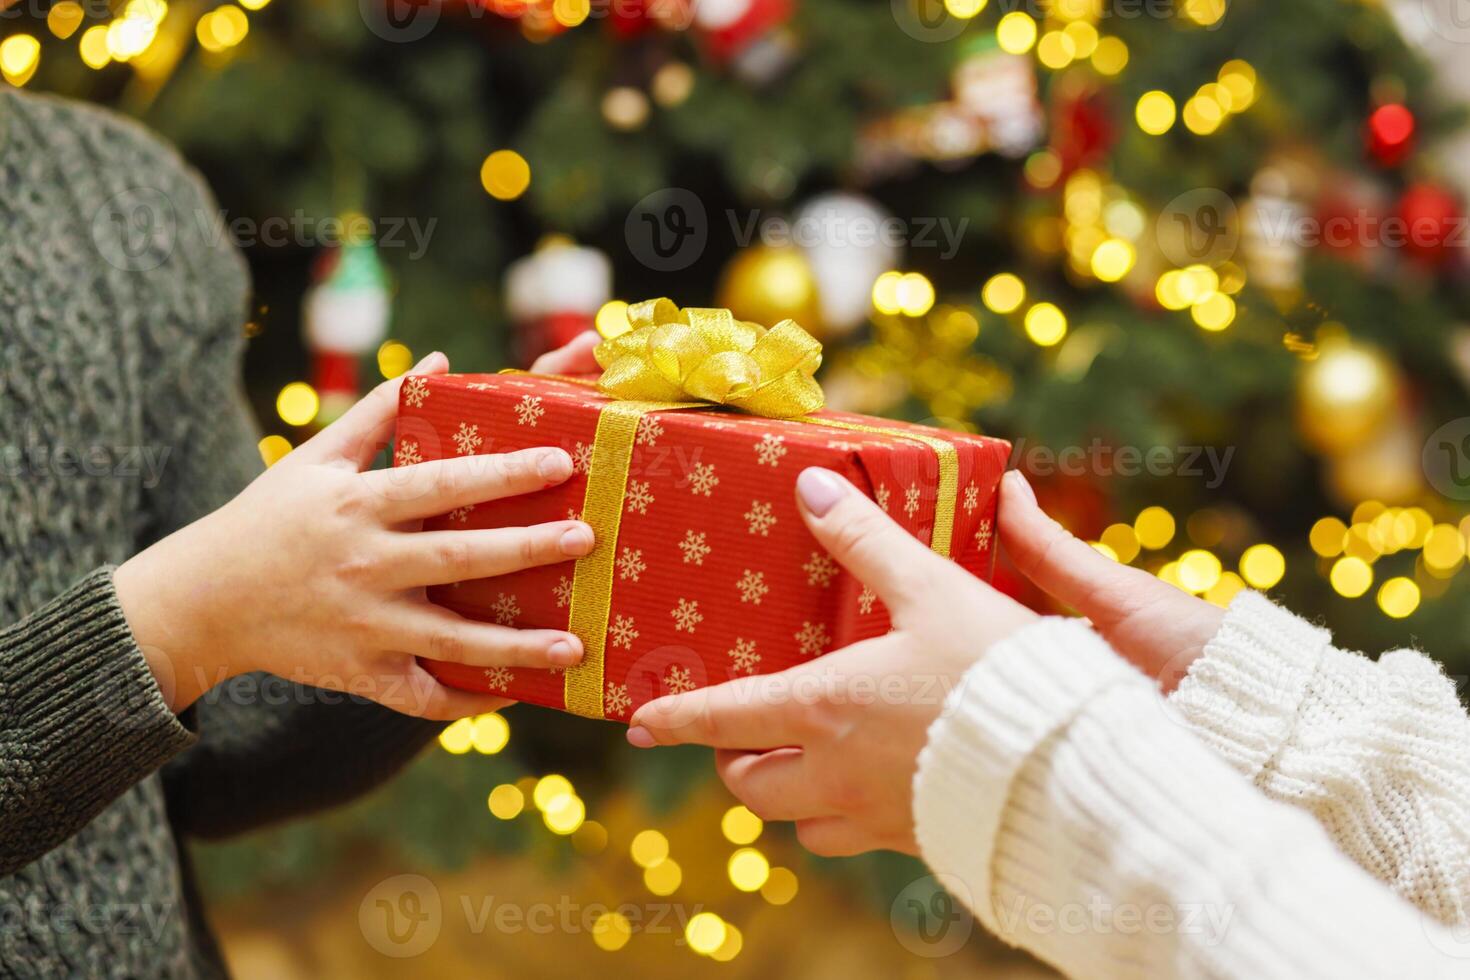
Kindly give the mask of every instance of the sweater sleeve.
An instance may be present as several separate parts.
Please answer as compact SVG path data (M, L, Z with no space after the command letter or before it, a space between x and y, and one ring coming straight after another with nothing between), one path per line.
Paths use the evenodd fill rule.
M1410 649L1387 653L1377 661L1332 647L1329 634L1249 591L1237 597L1203 655L1196 661L1170 701L1199 738L1269 797L1309 812L1347 856L1428 914L1449 925L1470 926L1470 723L1453 684L1434 661Z
M1045 619L989 650L950 695L921 755L915 782L916 833L923 856L947 887L1004 941L1025 948L1070 975L1107 978L1196 977L1330 978L1463 976L1470 945L1414 909L1339 853L1318 824L1299 810L1265 798L1189 732L1149 681L1126 664L1080 622Z
M140 649L136 646L113 590L111 569L102 567L20 622L0 630L0 878L22 868L81 829L106 806L192 742L192 737L167 707Z
M163 769L171 820L183 835L206 839L222 838L345 803L387 781L418 755L444 725L406 716L357 697L296 684L265 674L251 674L228 681L207 694L194 711L200 742Z

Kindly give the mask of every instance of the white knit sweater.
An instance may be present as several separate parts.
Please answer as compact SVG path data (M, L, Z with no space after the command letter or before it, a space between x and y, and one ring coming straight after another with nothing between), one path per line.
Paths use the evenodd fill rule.
M1218 634L1169 700L1078 620L1045 619L989 650L952 694L919 759L914 802L917 836L924 858L988 929L1075 977L1470 977L1470 726L1451 683L1433 662L1409 650L1384 655L1378 662L1331 648L1329 635L1248 592L1235 600Z

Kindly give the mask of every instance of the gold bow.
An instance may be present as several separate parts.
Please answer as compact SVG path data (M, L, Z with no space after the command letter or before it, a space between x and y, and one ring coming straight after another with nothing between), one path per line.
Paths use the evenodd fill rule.
M736 319L728 309L679 308L665 297L630 305L627 329L607 329L599 325L604 338L593 353L604 372L598 386L605 395L622 400L670 403L707 403L730 406L762 417L783 418L803 416L823 408L824 394L813 376L822 361L822 344L789 318L770 328Z

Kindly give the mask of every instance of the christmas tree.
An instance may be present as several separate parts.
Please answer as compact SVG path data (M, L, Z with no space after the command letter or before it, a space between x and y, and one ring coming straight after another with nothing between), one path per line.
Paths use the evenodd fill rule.
M1433 2L1056 0L1040 5L981 0L549 0L320 0L308 4L135 0L110 8L62 1L6 14L0 64L8 83L94 100L142 117L204 171L253 267L257 294L246 373L275 459L372 378L406 371L413 354L442 348L461 371L515 364L647 296L725 307L759 323L794 317L827 344L823 382L835 406L1004 435L1052 513L1103 551L1219 604L1249 585L1329 624L1343 644L1375 652L1414 641L1463 671L1470 474L1463 192L1470 175L1448 150L1462 123L1453 65L1462 29ZM480 763L440 755L372 809L299 830L283 874L328 860L347 823L457 862L483 847L532 846L516 815L538 809L549 831L576 837L601 791L631 779L666 813L709 771L705 754L672 752L631 762L611 727L525 710L511 745L499 715L458 724L443 745ZM246 882L262 872L257 850L223 850L213 860L221 881ZM1031 602L1045 602L1002 567L998 583ZM871 861L859 872L881 883L899 866ZM567 787L525 777L566 770Z

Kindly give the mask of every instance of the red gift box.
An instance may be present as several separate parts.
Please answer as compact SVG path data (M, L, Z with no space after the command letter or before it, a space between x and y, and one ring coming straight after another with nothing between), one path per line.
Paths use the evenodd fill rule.
M603 466L620 466L597 431L611 400L586 382L530 374L409 377L402 388L395 463L550 446L565 448L573 457L575 474L563 484L522 496L478 504L426 522L427 529L488 528L539 523L603 515L596 550L587 559L429 590L431 600L473 619L527 628L573 629L588 650L583 665L560 671L425 662L426 668L449 686L625 722L640 705L656 697L752 674L778 671L891 628L886 611L867 588L836 564L808 531L797 510L793 485L802 468L821 465L843 474L917 538L932 545L937 516L950 556L969 572L988 579L992 567L997 490L1011 447L1002 440L835 412L821 412L803 419L772 419L706 406L644 414L627 433L627 471L609 507ZM585 626L605 615L605 632ZM574 603L583 629L572 625Z

